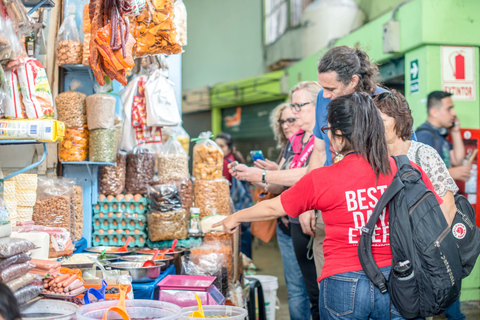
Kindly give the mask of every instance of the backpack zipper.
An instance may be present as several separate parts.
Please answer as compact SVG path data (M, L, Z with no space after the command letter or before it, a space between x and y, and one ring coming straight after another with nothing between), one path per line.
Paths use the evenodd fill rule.
M414 206L411 207L409 211L409 217L410 217L413 211L414 210L415 210L418 205L426 198L431 195L431 192L428 192L424 194L414 205Z
M440 248L440 244L448 234L451 230L450 227L447 227L439 236L434 243L434 246L438 248Z

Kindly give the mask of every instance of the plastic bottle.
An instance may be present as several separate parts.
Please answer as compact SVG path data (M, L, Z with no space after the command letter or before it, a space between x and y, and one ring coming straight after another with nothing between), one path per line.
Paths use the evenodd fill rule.
M398 262L394 267L393 271L393 275L397 278L401 279L402 280L407 280L413 277L414 275L414 271L409 260L405 260L405 261Z
M199 219L200 212L200 208L197 208L194 207L190 208L190 218L189 233L192 234L196 234L200 233L200 217Z

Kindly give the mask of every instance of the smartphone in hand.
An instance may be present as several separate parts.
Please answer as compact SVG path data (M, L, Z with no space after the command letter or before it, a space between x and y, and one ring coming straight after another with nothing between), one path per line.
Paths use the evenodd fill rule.
M260 150L252 150L254 151L250 151L250 153L254 161L261 160L265 161L263 154L264 153Z

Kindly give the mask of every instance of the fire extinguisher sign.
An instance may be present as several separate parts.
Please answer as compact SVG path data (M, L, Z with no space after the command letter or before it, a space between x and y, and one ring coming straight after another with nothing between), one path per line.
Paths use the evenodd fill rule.
M453 99L455 100L472 101L476 99L475 86L475 74L474 47L463 47L441 46L441 63L442 85L442 90L453 94Z

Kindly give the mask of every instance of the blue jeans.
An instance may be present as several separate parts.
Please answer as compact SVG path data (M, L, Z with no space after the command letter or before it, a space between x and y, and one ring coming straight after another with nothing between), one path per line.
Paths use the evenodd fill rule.
M363 271L355 271L331 276L322 280L320 284L320 299L319 303L320 311L320 317L322 320L337 319L375 319L379 320L390 319L390 314L392 320L404 319L399 313L393 304L390 303L390 298L388 293L382 294L378 288L370 281ZM385 277L388 278L391 267L380 268Z
M459 299L455 302L448 308L444 311L445 316L450 320L462 320L466 319L465 315L463 315L460 309L460 301Z
M287 287L289 312L291 320L310 320L311 315L310 308L310 302L301 271L295 255L291 237L287 235L281 230L277 223L276 232L276 236L282 258L285 279Z

